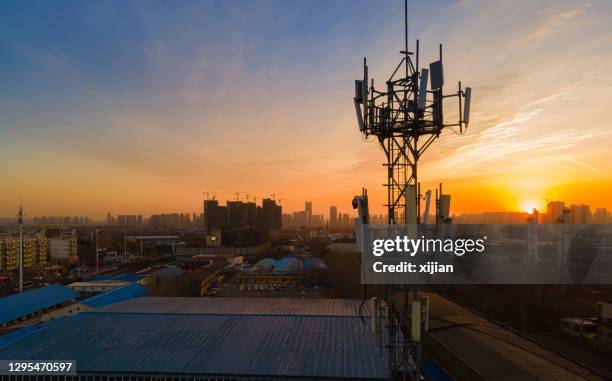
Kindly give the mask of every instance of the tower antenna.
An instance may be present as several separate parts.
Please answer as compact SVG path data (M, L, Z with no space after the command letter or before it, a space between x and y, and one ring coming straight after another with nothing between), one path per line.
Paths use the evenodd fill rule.
M408 0L404 0L404 50L400 52L403 58L385 83L385 88L375 88L373 79L368 78L368 65L364 56L363 79L355 80L355 93L354 102L359 130L366 138L372 136L376 138L386 157L385 165L387 173L387 196L388 224L393 225L398 224L415 225L421 223L420 202L422 198L418 178L418 163L422 156L444 129L457 127L462 135L468 126L471 90L468 86L463 91L460 81L456 93L443 94L444 79L442 55L442 45L439 46L439 58L430 64L428 69L419 67L419 40L416 40L415 65L412 60L413 52L408 51ZM388 308L388 351L390 379L396 379L400 373L411 368L415 380L420 380L420 341L398 348L399 332L410 332L408 297L408 289L405 285L402 289L394 285L386 285L386 300ZM458 120L450 123L446 121L443 107L444 99L458 98ZM421 309L419 285L414 285L413 290L413 308ZM402 305L398 300L404 300Z
M18 216L19 234L19 292L22 293L23 291L23 233L24 216L23 209L21 202L20 203L17 216Z

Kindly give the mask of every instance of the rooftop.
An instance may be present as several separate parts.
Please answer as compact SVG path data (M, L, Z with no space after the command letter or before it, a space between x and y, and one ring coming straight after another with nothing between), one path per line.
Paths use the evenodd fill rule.
M128 300L137 297L145 295L145 289L142 285L135 283L130 283L126 285L94 296L84 300L80 303L96 308Z
M118 281L133 282L137 282L144 278L144 275L134 274L102 274L104 275L99 275L83 279L83 281L89 282L108 281Z
M119 280L100 280L96 281L77 281L70 284L66 287L73 288L84 288L89 287L93 288L104 287L121 287L126 285L131 284L131 282Z
M59 284L54 284L46 287L30 290L22 293L0 298L0 325L29 315L50 307L60 304L78 297L77 293Z
M346 299L308 299L286 298L224 298L220 297L202 298L174 297L139 297L125 301L102 307L97 311L116 312L145 313L216 313L239 314L257 314L331 316L359 316L359 310L362 300ZM363 316L370 316L369 303L364 303L361 311Z
M245 314L139 313L85 312L74 316L52 321L42 328L0 349L0 358L18 358L23 360L46 359L75 359L79 374L108 374L113 373L183 375L228 376L237 379L244 377L284 377L338 379L387 379L386 350L379 351L378 338L358 316L321 316Z

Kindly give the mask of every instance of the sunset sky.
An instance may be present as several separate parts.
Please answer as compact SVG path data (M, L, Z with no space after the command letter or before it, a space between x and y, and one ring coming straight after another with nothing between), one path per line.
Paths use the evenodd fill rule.
M403 1L303 1L26 1L0 1L0 218L13 216L21 199L29 216L131 214L201 211L202 191L218 192L219 200L233 197L229 192L248 192L261 198L280 193L285 211L302 210L304 200L313 200L314 212L326 214L331 204L348 213L352 197L364 186L368 188L374 213L382 213L385 194L384 155L375 142L363 142L356 125L353 104L354 79L361 76L362 57L367 56L371 74L381 84L398 63L403 42ZM608 113L612 108L612 1L494 1L460 0L456 1L411 1L409 21L410 46L420 37L423 63L436 60L437 44L443 42L447 91L453 91L457 80L473 88L471 124L466 136L444 133L422 159L420 171L424 191L441 181L452 196L453 213L543 208L546 198L612 209L612 123Z

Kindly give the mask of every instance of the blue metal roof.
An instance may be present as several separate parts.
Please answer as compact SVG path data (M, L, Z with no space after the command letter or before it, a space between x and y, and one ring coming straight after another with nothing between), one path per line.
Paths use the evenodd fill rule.
M259 268L261 270L267 271L271 271L272 269L276 264L276 260L272 258L267 257L258 261L255 265L255 267Z
M78 373L112 373L185 375L278 377L362 379L387 379L387 357L384 342L381 350L376 336L359 317L334 316L269 315L108 313L87 312L50 322L46 327L0 350L0 359L32 360L37 359L75 359Z
M300 259L293 257L285 257L275 262L276 263L273 270L274 273L294 273L299 272L302 268L302 262Z
M144 287L136 283L132 283L124 286L113 289L84 300L81 303L95 308L115 303L142 296L146 294Z
M0 325L20 318L50 307L54 306L78 297L79 294L59 284L54 284L49 286L28 291L22 293L0 298Z
M307 271L312 270L328 270L328 268L325 262L325 261L320 258L316 257L311 257L313 258L308 258L303 260L303 270Z
M0 348L4 347L40 329L43 326L37 325L31 325L13 331L0 337Z
M143 275L133 274L105 274L82 279L85 281L93 282L98 281L116 280L120 281L135 282L139 281L145 277Z

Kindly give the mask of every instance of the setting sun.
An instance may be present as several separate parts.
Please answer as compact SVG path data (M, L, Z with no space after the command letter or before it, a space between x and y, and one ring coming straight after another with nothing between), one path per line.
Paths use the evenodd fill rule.
M533 214L535 210L538 210L538 205L536 202L530 201L525 201L520 204L521 206L521 210L522 210L530 214Z

